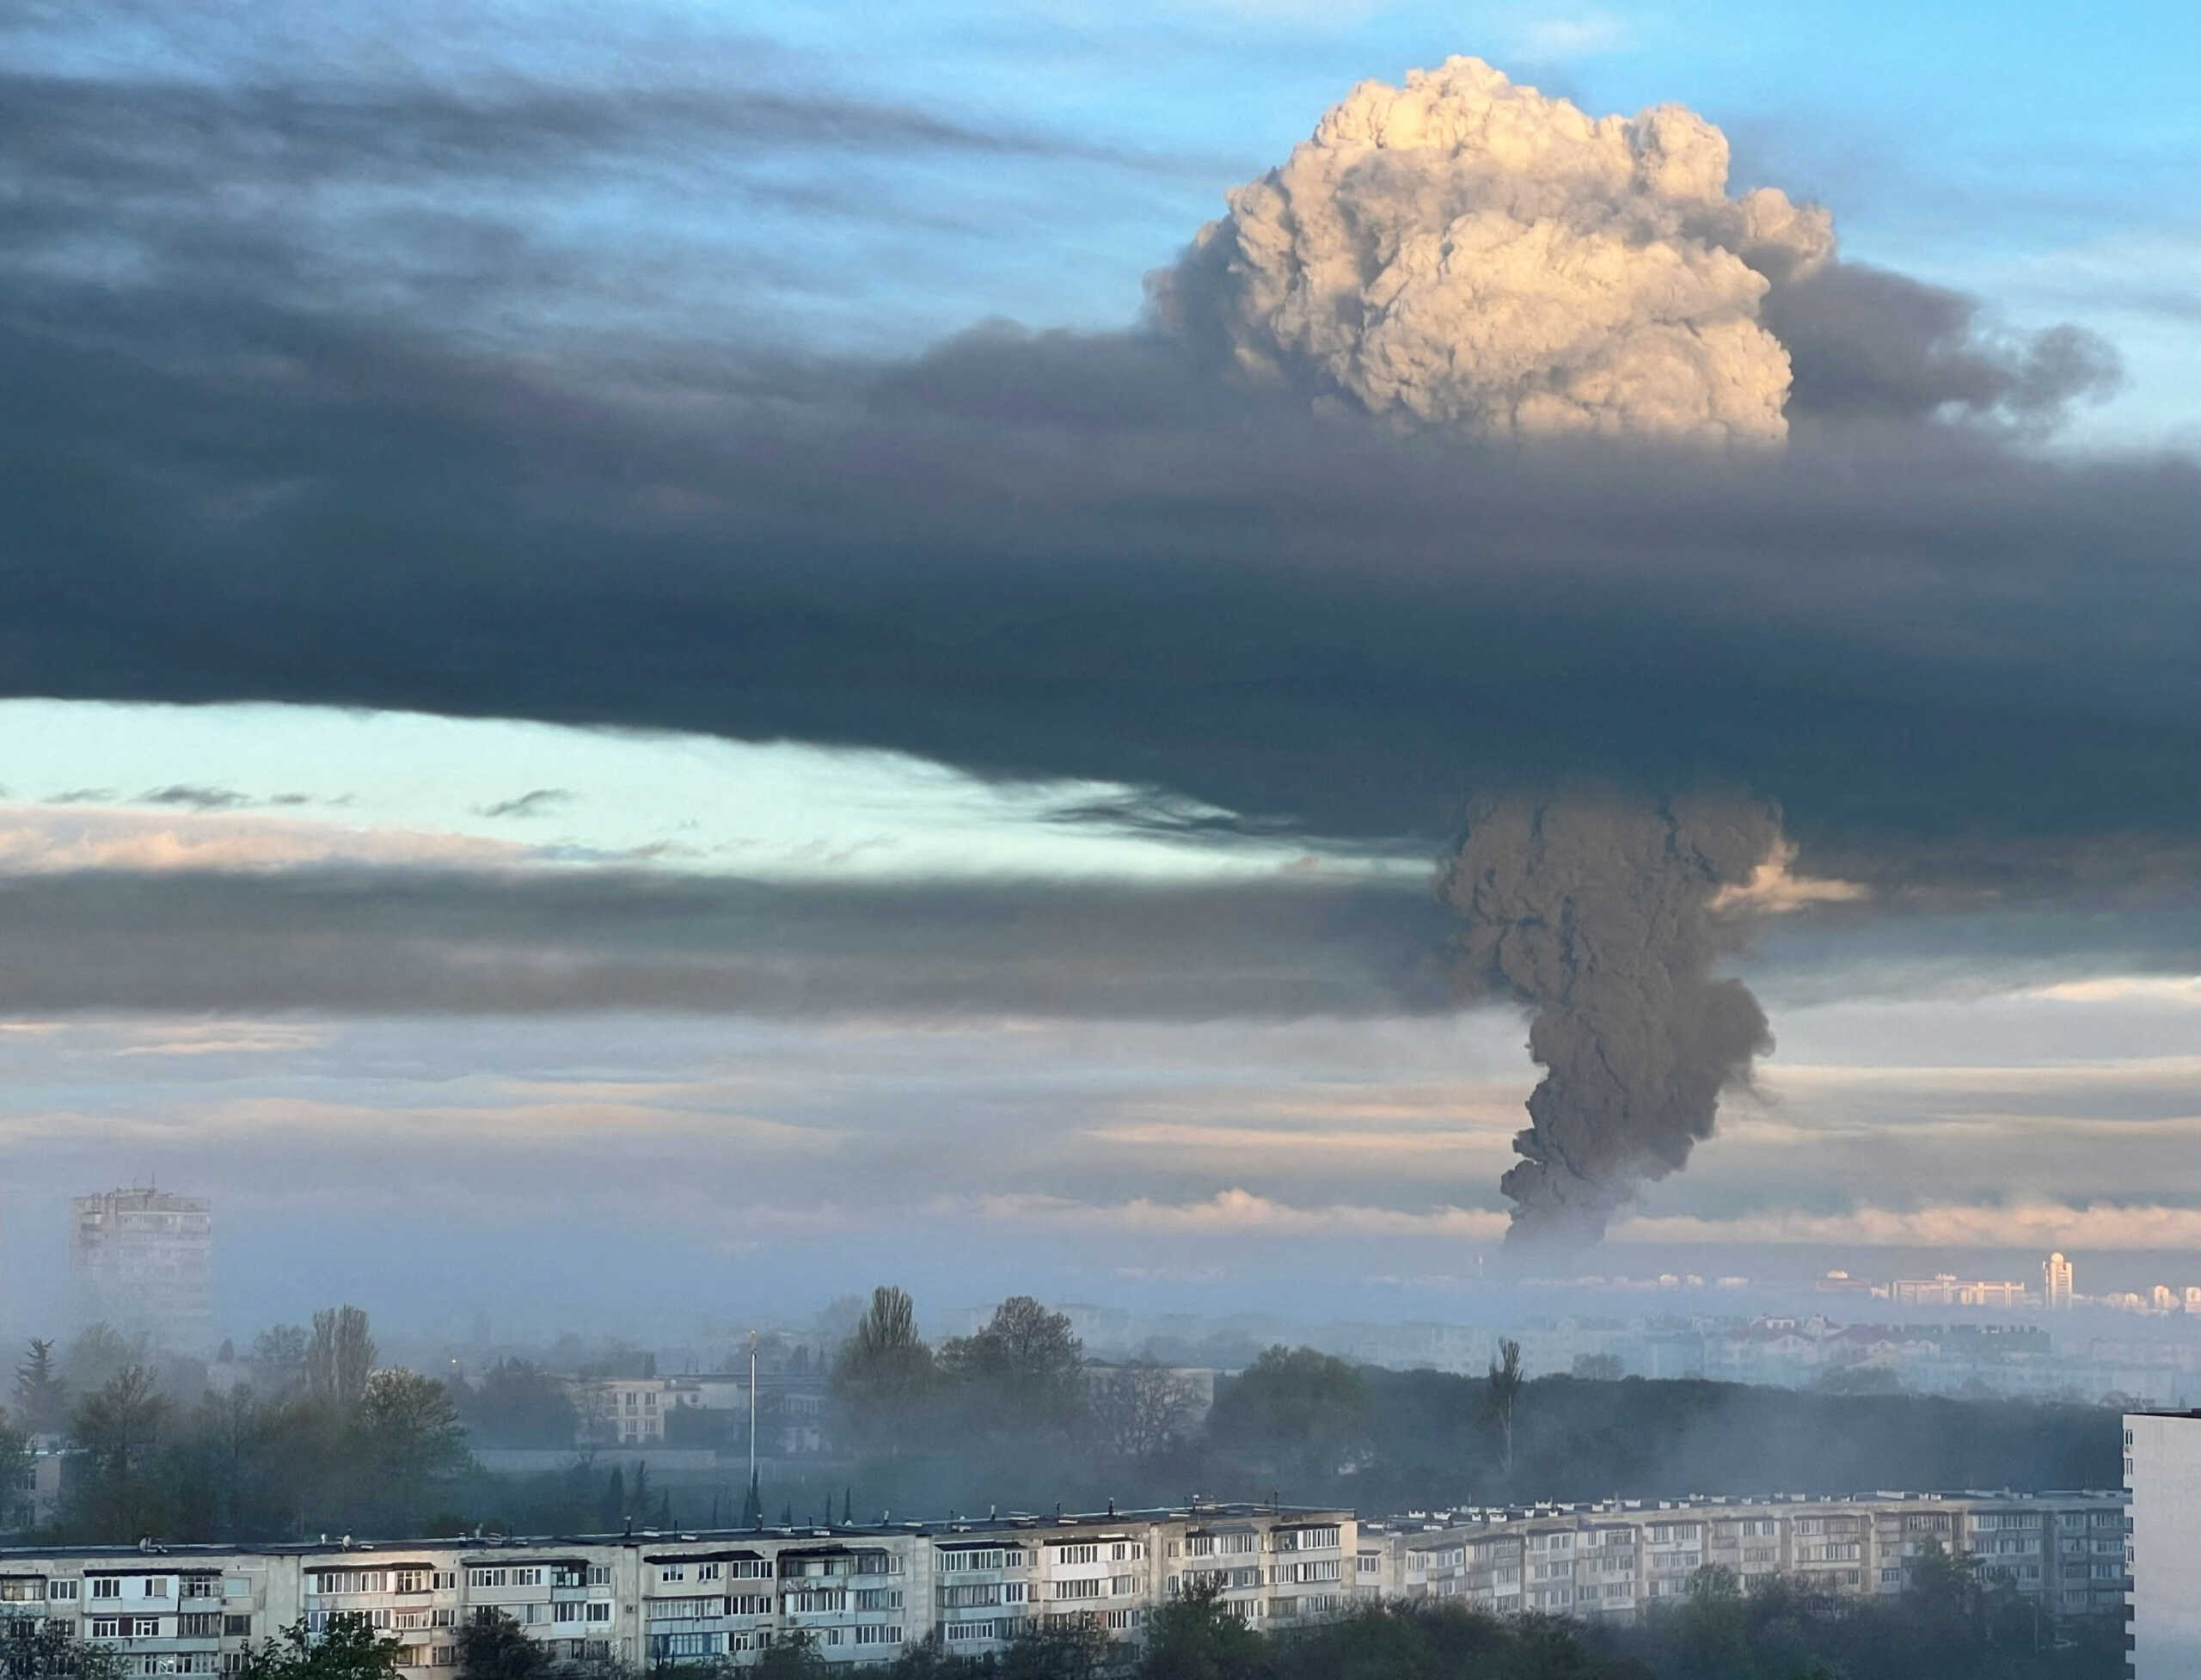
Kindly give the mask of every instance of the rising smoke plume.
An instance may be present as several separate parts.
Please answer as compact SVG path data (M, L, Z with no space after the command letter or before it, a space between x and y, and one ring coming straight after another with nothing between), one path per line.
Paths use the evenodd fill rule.
M1779 813L1750 799L1718 795L1676 798L1655 804L1600 791L1538 798L1514 795L1483 800L1470 811L1466 838L1438 880L1438 896L1463 918L1457 972L1468 988L1502 990L1533 1009L1529 1048L1546 1073L1527 1102L1531 1124L1514 1138L1521 1159L1500 1182L1515 1205L1508 1243L1576 1244L1596 1241L1636 1185L1683 1168L1694 1144L1712 1133L1720 1093L1747 1077L1753 1058L1773 1046L1765 1015L1744 984L1711 972L1734 940L1735 920L1722 909L1783 854Z
M1228 216L1205 227L1182 261L1149 279L1156 316L1253 381L1297 388L1382 415L1487 433L1633 435L1763 442L1783 438L1792 369L1787 350L1759 317L1770 286L1812 274L1834 254L1831 217L1769 188L1727 196L1728 144L1718 127L1675 105L1596 120L1471 58L1451 58L1437 70L1409 72L1403 89L1370 81L1355 89L1281 166L1229 194Z

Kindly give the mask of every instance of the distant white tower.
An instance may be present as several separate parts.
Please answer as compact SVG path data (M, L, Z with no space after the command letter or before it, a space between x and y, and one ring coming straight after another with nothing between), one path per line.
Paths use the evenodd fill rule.
M2061 1252L2051 1253L2044 1265L2045 1304L2051 1309L2071 1307L2074 1300L2074 1266Z

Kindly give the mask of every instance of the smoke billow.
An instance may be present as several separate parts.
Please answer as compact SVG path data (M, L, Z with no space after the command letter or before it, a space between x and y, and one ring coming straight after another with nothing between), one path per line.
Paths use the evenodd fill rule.
M1759 313L1771 285L1810 274L1833 255L1831 217L1769 188L1727 196L1728 145L1720 129L1679 106L1594 119L1473 58L1456 57L1395 87L1371 81L1356 88L1278 169L1230 193L1229 215L1205 227L1180 265L1150 279L1159 318L1256 381L1303 388L1378 414L1500 435L1592 434L1769 442L1785 437L1791 360Z
M1773 1046L1765 1015L1744 984L1711 972L1734 937L1727 906L1783 854L1779 813L1757 801L1727 796L1677 797L1655 805L1588 791L1538 799L1515 795L1486 800L1471 809L1466 838L1438 880L1439 896L1464 918L1458 966L1464 984L1501 989L1534 1009L1529 1048L1546 1074L1527 1102L1531 1124L1514 1138L1521 1159L1500 1184L1515 1205L1508 1242L1592 1242L1639 1184L1683 1168L1695 1144L1712 1133L1720 1093L1747 1077L1753 1058Z

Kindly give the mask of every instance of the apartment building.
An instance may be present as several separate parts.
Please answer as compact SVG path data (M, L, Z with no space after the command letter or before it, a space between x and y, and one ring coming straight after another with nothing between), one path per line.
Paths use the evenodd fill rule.
M1774 1574L1799 1578L1831 1594L1861 1596L1903 1591L1912 1561L1935 1542L2061 1615L2120 1614L2125 1589L2125 1501L2121 1493L2057 1494L1873 1495L1840 1499L1706 1499L1648 1504L1633 1501L1437 1513L1360 1524L1352 1581L1362 1596L1457 1599L1499 1613L1533 1611L1585 1617L1636 1617L1645 1607L1683 1597L1700 1567L1723 1566L1744 1584Z
M2129 1641L2131 1680L2188 1680L2201 1670L2201 1595L2194 1591L2201 1567L2201 1413L2128 1414L2124 1419L2124 1474L2130 1502Z
M144 1187L119 1189L72 1199L70 1263L84 1310L126 1328L157 1328L173 1341L193 1346L206 1336L212 1323L212 1214L207 1199Z
M268 1547L0 1550L0 1617L55 1620L118 1650L129 1676L220 1674L238 1668L246 1645L303 1620L316 1631L336 1614L359 1614L402 1644L407 1671L426 1675L456 1665L458 1630L474 1616L502 1612L562 1661L751 1661L775 1642L803 1633L829 1662L887 1661L933 1631L959 1653L997 1649L1034 1622L1080 1622L1134 1641L1154 1607L1193 1582L1215 1579L1231 1612L1253 1625L1292 1625L1336 1612L1351 1590L1344 1578L1358 1540L1350 1513L1206 1504L1175 1510L932 1524L509 1541L454 1540Z

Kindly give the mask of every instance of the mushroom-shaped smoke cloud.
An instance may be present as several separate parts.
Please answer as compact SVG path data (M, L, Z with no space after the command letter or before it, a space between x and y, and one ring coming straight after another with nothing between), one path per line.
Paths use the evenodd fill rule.
M1683 1168L1695 1143L1711 1135L1720 1091L1748 1077L1753 1058L1773 1045L1764 1014L1741 982L1714 976L1713 966L1734 939L1735 921L1723 911L1785 855L1778 813L1761 803L1732 795L1678 798L1655 804L1604 793L1580 792L1541 799L1509 795L1474 807L1463 845L1439 879L1439 896L1462 916L1460 978L1479 991L1494 986L1534 1009L1529 1048L1546 1074L1527 1102L1531 1125L1514 1139L1522 1158L1500 1183L1515 1205L1508 1242L1593 1242L1637 1184Z
M1738 199L1727 196L1728 145L1717 127L1674 105L1596 120L1473 58L1454 57L1436 71L1410 72L1403 88L1365 82L1331 111L1284 164L1229 195L1228 216L1205 227L1180 265L1150 278L1157 316L1251 378L1347 400L1380 415L1505 435L1597 434L1769 441L1785 436L1789 355L1758 318L1770 284L1810 273L1833 254L1831 218L1763 187Z

